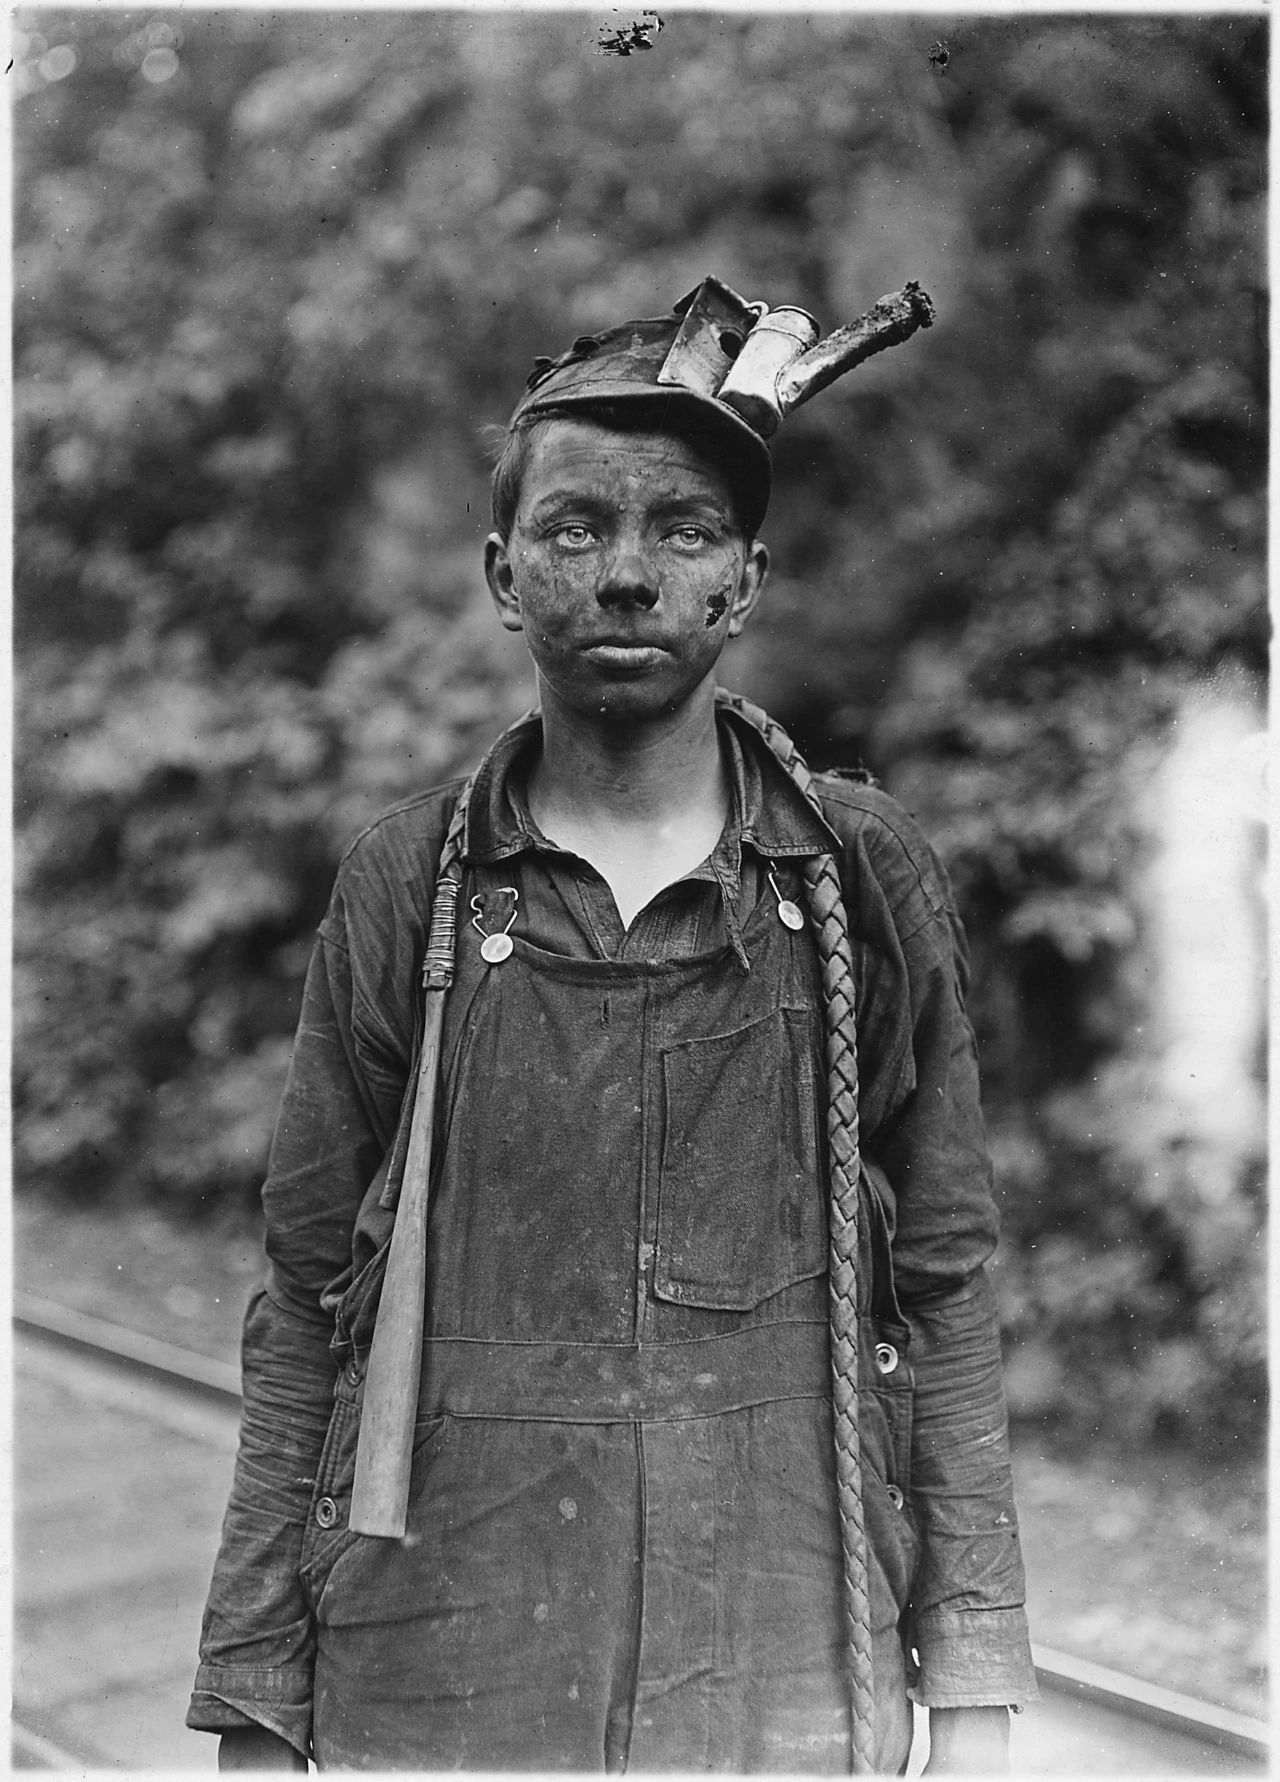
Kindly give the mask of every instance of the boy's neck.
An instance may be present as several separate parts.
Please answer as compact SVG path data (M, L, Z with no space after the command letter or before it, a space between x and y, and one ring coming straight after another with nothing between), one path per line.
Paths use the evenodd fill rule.
M712 698L651 724L602 729L544 700L542 752L531 774L528 792L532 816L548 839L588 860L610 884L625 925L659 891L700 864L715 847L731 807L731 781L721 753Z
M540 811L567 819L615 828L638 830L665 825L712 806L723 811L725 781L713 701L708 698L649 724L598 726L544 699L542 752L531 777L530 796Z

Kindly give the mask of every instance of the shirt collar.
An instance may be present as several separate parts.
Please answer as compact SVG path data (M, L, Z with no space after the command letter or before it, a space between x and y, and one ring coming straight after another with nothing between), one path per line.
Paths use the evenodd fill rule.
M753 725L733 708L723 704L717 709L722 734L729 737L731 760L739 765L741 774L741 839L766 858L805 858L838 850L840 841L826 821L804 797Z
M733 797L732 820L709 862L717 877L731 862L721 854L726 844L732 846L732 878L739 876L741 845L748 845L765 858L803 858L829 852L838 845L834 832L805 799L753 726L732 708L721 705L717 713L720 732L727 742ZM486 755L475 777L464 829L463 855L472 864L494 863L528 848L547 845L531 819L524 792L526 775L541 737L541 717L534 711L504 733Z

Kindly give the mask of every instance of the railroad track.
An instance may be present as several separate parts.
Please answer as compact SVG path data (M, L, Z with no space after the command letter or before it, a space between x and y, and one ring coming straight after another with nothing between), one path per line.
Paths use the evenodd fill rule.
M1044 1701L1015 1724L1014 1774L1245 1775L1267 1771L1270 1751L1268 1728L1262 1722L1036 1644L1033 1654ZM14 1303L15 1356L18 1374L43 1356L45 1369L59 1359L79 1377L81 1392L107 1391L110 1381L129 1394L129 1410L193 1440L228 1450L239 1402L238 1369L51 1303L18 1294ZM102 1752L84 1732L74 1739L24 1707L20 1688L13 1718L13 1767L79 1770L102 1763ZM183 1766L213 1768L213 1741L208 1740L203 1767L192 1757ZM19 1554L21 1560L22 1503L19 1494Z

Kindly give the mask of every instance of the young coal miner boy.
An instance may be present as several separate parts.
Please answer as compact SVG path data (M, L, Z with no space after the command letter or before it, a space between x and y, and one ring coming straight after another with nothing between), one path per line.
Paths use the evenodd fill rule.
M497 740L471 781L421 793L377 820L346 853L315 952L264 1195L269 1275L246 1315L242 1449L208 1607L189 1725L221 1733L222 1767L573 1769L898 1773L907 1762L912 1698L930 1707L931 1771L990 1771L1004 1764L1009 1708L1033 1696L992 1304L982 1269L996 1240L959 929L943 870L905 812L862 780L809 775L784 734L760 711L715 689L716 663L762 595L770 463L762 433L836 371L928 320L928 300L912 286L818 347L811 317L749 305L711 279L670 316L611 329L536 367L496 472L486 575L503 626L523 634L536 670L540 709Z

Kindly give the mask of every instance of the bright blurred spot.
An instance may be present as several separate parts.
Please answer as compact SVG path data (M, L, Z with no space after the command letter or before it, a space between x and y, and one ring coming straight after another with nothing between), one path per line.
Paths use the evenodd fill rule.
M77 53L72 46L64 44L53 47L38 62L38 71L46 82L55 82L67 78L76 68L78 61Z
M1157 968L1156 998L1167 1088L1196 1150L1196 1186L1204 1202L1217 1203L1233 1190L1235 1168L1256 1144L1264 1109L1255 1068L1264 1017L1265 951L1260 819L1264 810L1265 744L1258 739L1256 714L1247 698L1223 692L1191 696L1184 706L1156 788L1155 826L1160 845L1152 877Z
M149 51L142 60L140 71L144 79L153 84L160 84L170 79L178 70L179 58L171 48L156 48Z
M155 84L171 78L178 68L176 53L182 46L183 35L180 29L163 21L155 21L142 28L131 32L118 43L112 53L114 63L121 68L140 69L146 79ZM151 52L161 52L153 60Z

